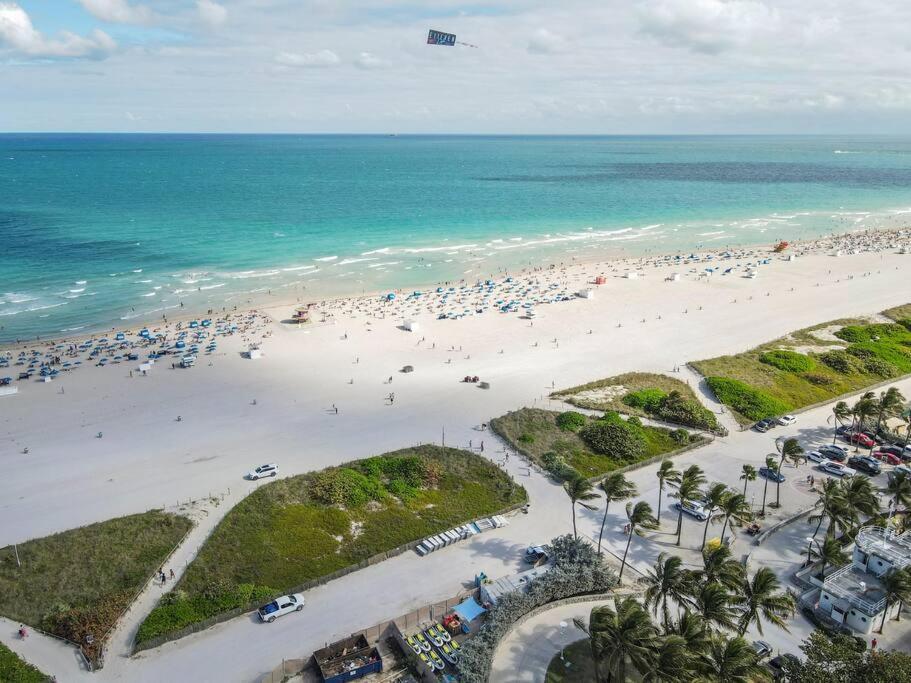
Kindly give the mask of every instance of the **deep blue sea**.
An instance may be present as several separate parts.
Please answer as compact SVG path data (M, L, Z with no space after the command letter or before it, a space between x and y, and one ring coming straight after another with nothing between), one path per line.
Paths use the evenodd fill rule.
M595 257L724 247L900 224L911 207L911 138L863 137L477 137L453 136L38 135L0 134L0 340L134 326L185 305L184 312L238 305L270 296L310 299L463 279L471 282L507 268Z

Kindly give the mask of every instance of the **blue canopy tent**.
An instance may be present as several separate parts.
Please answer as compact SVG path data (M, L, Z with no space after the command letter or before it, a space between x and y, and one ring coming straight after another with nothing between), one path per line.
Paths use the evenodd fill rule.
M454 612L459 615L460 619L467 623L472 621L487 611L485 608L480 605L471 597L467 598L453 609Z

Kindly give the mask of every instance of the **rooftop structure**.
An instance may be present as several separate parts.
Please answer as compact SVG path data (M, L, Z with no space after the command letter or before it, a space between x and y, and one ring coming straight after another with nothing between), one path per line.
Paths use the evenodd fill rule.
M901 569L911 564L911 535L907 532L900 534L895 533L894 530L881 527L866 526L860 529L856 537L856 548L869 555L875 555L885 560L894 568Z

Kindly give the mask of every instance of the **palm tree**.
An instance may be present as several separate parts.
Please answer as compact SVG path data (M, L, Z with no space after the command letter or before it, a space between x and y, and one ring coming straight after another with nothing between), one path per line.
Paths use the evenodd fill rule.
M695 606L698 612L708 624L713 624L722 629L735 630L737 623L737 611L732 605L733 598L721 584L715 583L706 583L701 586L694 596Z
M635 599L628 597L621 601L615 597L613 601L613 607L609 604L593 608L589 620L587 627L579 622L574 622L588 634L598 679L611 683L625 683L627 679L627 667L630 663L641 675L647 673L652 665L654 644L658 633L647 612Z
M693 665L693 655L689 649L687 641L682 636L670 634L660 637L651 654L651 664L642 679L644 683L661 683L691 680Z
M854 417L855 431L862 431L865 423L866 419L878 413L878 403L873 392L866 392L852 408L852 413ZM855 439L855 452L859 450L859 443Z
M620 572L618 576L618 582L622 579L622 575L625 568L626 560L630 545L633 535L642 535L641 529L656 529L658 525L657 521L653 515L651 507L645 501L638 501L634 507L632 503L627 503L626 508L626 513L629 520L630 532L622 560Z
M778 472L778 467L774 455L766 455L765 466L770 472ZM766 504L767 492L769 478L766 475L764 478L763 499L761 511L761 516L764 517Z
M911 478L906 471L896 470L890 473L887 486L884 490L891 498L892 501L891 510L895 510L900 505L907 509L911 504Z
M667 483L675 484L680 482L680 472L674 468L671 461L666 459L661 462L657 471L656 475L659 481L659 496L657 512L657 519L660 526L660 522L662 509L662 497L666 482Z
M733 559L730 548L724 545L714 548L703 551L703 570L697 571L696 576L702 584L715 583L722 585L728 590L733 592L739 590L744 578L745 568L741 563Z
M707 516L705 522L703 539L701 549L704 550L707 539L707 534L710 523L725 518L721 509L731 493L725 484L720 483L716 483L710 486L704 497Z
M741 610L741 615L738 621L738 632L742 637L751 624L754 623L762 636L762 619L774 624L788 632L784 619L793 615L796 608L795 602L791 594L778 592L780 587L779 579L771 569L764 567L758 570L751 580L744 580L740 592L734 596L734 600L739 606Z
M879 397L876 430L878 434L883 420L888 417L894 417L900 415L904 407L905 398L897 387L892 386L888 388L885 392L881 392Z
M700 657L699 673L703 676L698 680L722 683L754 683L771 679L771 672L759 663L757 654L750 644L742 637L727 638L718 634L712 639L708 651Z
M846 564L851 561L850 556L846 553L842 544L836 539L827 536L820 546L817 542L817 547L813 548L811 543L811 554L818 558L823 562L820 570L820 578L824 578L824 574L826 567L830 565L837 566L841 566Z
M777 470L780 472L786 458L797 461L801 458L804 451L796 439L779 437L775 441L775 445L780 457L780 459ZM775 507L780 508L780 477L776 484L776 500Z
M672 622L665 626L665 635L679 635L686 641L688 650L692 653L697 655L707 650L710 641L711 633L702 617L696 613L684 608L681 616L676 622Z
M818 495L815 507L820 508L819 514L812 515L807 519L811 523L818 520L816 528L814 531L813 538L817 535L823 521L827 517L831 520L827 531L827 536L832 528L836 517L843 513L845 508L844 501L844 492L838 481L834 479L827 479L823 481L822 488Z
M911 571L907 567L897 570L893 569L880 578L882 588L886 602L882 620L880 627L879 632L883 633L884 625L891 605L896 601L903 602L908 601L911 597ZM901 610L899 608L899 620Z
M721 535L721 542L724 543L726 528L731 521L741 524L745 521L751 519L753 515L751 508L744 495L739 493L730 492L725 498L720 506L719 510L723 514L724 522Z
M672 600L681 606L690 604L689 595L691 591L691 581L689 573L682 566L682 559L677 556L671 556L661 552L654 566L649 572L645 579L644 605L647 609L651 608L656 617L660 605L662 612L662 623L666 629L670 621L668 606L668 599Z
M845 401L839 401L833 408L833 413L827 421L834 422L835 426L835 431L833 434L833 444L835 444L838 436L838 428L851 419L852 413L851 409Z
M744 485L743 496L746 496L748 482L754 481L757 477L757 471L755 467L745 463L742 467L742 473L739 478L744 480Z
M700 487L705 483L706 479L701 468L694 464L687 468L681 476L677 492L673 495L678 499L679 503L677 525L676 533L677 537L676 545L679 546L681 542L683 509L684 505L696 499L701 493Z
M589 504L588 501L598 498L598 496L593 490L592 484L585 479L582 475L577 475L563 482L563 487L571 501L573 529L574 537L578 539L576 520L576 506L578 505L589 510L595 510L596 506Z
M869 517L879 513L879 502L870 479L866 477L856 476L840 482L843 493L843 498L846 504L850 521L849 531L852 532L859 527L861 515Z
M609 506L612 501L618 501L627 499L637 495L637 490L635 485L628 481L622 473L618 472L614 472L607 475L607 477L598 484L598 488L604 493L605 501L605 508L599 532L597 548L598 555L601 556L601 545L604 527L607 519Z

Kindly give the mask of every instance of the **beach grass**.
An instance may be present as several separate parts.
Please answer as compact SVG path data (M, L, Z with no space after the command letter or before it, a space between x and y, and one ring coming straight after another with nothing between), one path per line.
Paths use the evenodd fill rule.
M632 417L635 430L641 440L641 448L633 457L610 455L596 452L582 437L585 427L599 422L599 418L572 413L581 417L576 429L561 428L558 422L565 413L533 408L524 408L491 420L490 427L512 447L521 452L559 479L567 479L576 472L587 478L600 476L613 470L668 453L690 443L697 443L704 438L681 430L674 430L637 424L638 418Z
M19 656L0 642L0 680L4 683L45 683L49 680L49 676L43 674L40 670L21 659Z
M652 418L688 427L716 432L723 431L713 413L702 405L689 385L681 380L657 373L631 372L553 392L550 396L581 408L604 411L615 411L622 414ZM681 401L674 404L680 409L672 410L664 399L675 392Z
M0 550L0 614L75 642L84 643L87 635L93 635L93 644L84 648L88 657L96 656L104 637L122 612L192 526L190 519L157 511L150 511L94 524L33 540Z
M883 311L882 315L897 322L901 320L906 320L911 319L911 303L898 306Z
M855 319L838 320L807 328L739 354L692 362L692 367L702 374L720 401L728 406L737 420L743 425L826 401L911 373L911 319L900 317L911 310L911 304L882 312L897 322L884 324Z
M284 479L260 487L229 512L214 531L171 594L167 594L139 628L137 643L170 634L234 609L250 607L391 550L480 517L487 516L527 500L525 489L514 482L505 472L480 455L456 449L423 445Z

